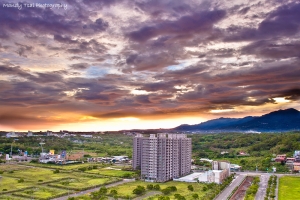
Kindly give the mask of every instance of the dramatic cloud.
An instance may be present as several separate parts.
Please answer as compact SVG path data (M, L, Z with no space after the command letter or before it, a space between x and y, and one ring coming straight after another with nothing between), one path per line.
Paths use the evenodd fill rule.
M263 114L273 110L292 107L300 110L300 1L235 0L231 1L207 0L194 1L182 0L62 0L62 4L67 5L66 9L36 7L30 8L24 6L20 9L6 6L9 2L0 0L0 126L7 127L12 130L47 129L98 130L111 130L137 128L169 128L185 123L193 124L225 114L231 117ZM30 0L27 3L37 3Z

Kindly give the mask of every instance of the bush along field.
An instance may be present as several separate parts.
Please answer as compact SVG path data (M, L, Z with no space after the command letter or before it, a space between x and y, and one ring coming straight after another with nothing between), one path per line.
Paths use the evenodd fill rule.
M271 175L268 181L268 186L266 191L266 195L264 200L274 200L276 196L275 189L276 191L277 181L277 177L276 175L272 175L272 177Z
M201 199L206 200L212 199L222 191L225 187L231 183L233 176L232 176L227 179L220 185L212 183L208 184L204 183L190 183L170 181L165 183L151 183L142 181L138 181L132 182L127 183L113 187L108 188L102 187L97 191L93 192L89 195L85 195L77 197L71 199L78 200L94 200L111 198L118 199L118 198L125 199L132 199L136 198L140 199L159 200L177 199L181 200L188 199Z

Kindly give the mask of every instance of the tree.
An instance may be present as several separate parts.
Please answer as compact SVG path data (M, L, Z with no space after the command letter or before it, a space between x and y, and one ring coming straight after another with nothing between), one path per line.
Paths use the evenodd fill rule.
M110 195L114 196L118 194L117 190L113 189L115 190L111 190L110 193Z
M165 195L167 195L171 193L172 191L170 187L168 187L166 188L161 190L161 192Z
M169 189L173 192L177 191L177 190L176 186L170 186L167 188L171 188Z
M133 190L133 194L140 195L146 192L146 191L145 187L139 185Z
M194 189L192 185L188 185L188 190L193 191L194 191Z
M105 195L107 192L107 188L105 187L101 187L99 190L99 194L101 195Z
M195 199L198 199L199 197L200 196L196 193L195 193L191 196Z
M153 186L154 187L152 184L148 184L147 187L148 190L153 190Z
M153 189L156 190L160 190L160 185L157 184L153 186Z
M174 195L175 199L180 200L185 200L185 197L177 193L177 194Z
M159 195L158 200L170 200L170 198L166 196L160 196Z

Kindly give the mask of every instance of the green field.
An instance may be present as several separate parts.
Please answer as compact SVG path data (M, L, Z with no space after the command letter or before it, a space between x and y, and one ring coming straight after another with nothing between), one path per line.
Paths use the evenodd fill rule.
M209 190L205 192L202 191L203 186L205 186L205 184L199 183L189 183L179 182L169 181L171 182L161 183L157 183L158 184L160 185L161 189L163 189L169 186L176 186L177 190L178 191L174 192L167 196L171 198L169 199L175 199L173 194L180 194L186 198L187 199L192 199L192 194L196 193L199 195L199 199L200 198L206 194ZM131 198L133 198L136 196L132 192L138 185L146 187L149 184L153 184L155 185L156 183L142 182L144 181L134 181L136 182L132 182L120 185L115 187L109 188L109 190L113 190L113 189L117 190L118 194L118 196L123 196L123 197L127 196ZM192 185L194 188L194 192L189 191L187 187L189 186L187 185ZM148 189L147 192L149 191ZM153 198L156 199L158 198Z
M4 177L3 176L1 180L0 178L0 192L5 191L9 191L25 188L29 187L34 185L35 184L31 182L31 183L26 182L22 183L18 183L18 178Z
M128 178L135 174L135 172L129 171L118 170L110 169L95 169L87 171L89 173L93 173L102 175L107 176L122 177L126 177Z
M0 200L29 200L27 198L17 197L9 195L0 195Z
M23 170L28 168L28 167L20 165L13 164L9 164L10 163L6 164L0 164L0 171L4 172L5 173L11 171Z
M103 185L111 183L121 179L117 177L109 177L107 173L105 178L103 175L94 174L83 172L62 170L58 173L53 173L54 169L43 168L39 167L27 167L22 165L18 167L17 165L5 165L10 168L15 170L6 170L2 175L1 173L2 178L0 180L0 192L10 193L5 195L18 195L22 197L35 197L52 198L58 195L65 194L68 192L74 192L74 190L79 191ZM117 170L109 169L105 169L104 172L110 171L115 172L119 172L126 173L126 171ZM77 169L82 166L86 167L91 165L86 165L72 165L73 169ZM4 197L9 200L10 196ZM5 164L0 166L4 168Z
M13 194L18 195L29 198L45 198L43 199L52 198L60 195L67 194L68 194L69 191L67 190L54 188L44 187L39 186L31 189L25 190L21 192L17 192Z
M4 173L3 176L20 179L20 178L24 179L24 182L29 184L30 183L36 183L40 180L44 181L43 182L47 181L51 181L70 176L70 174L68 173L58 173L54 174L53 171L53 170L42 168L26 168L26 169L18 171L14 171L13 173Z
M22 165L38 167L47 168L59 169L64 170L78 170L79 168L93 166L97 166L99 168L107 167L110 164L94 163L80 163L76 164L60 165L52 164L34 163L22 163Z
M51 186L66 188L74 190L82 190L86 188L93 187L100 185L109 184L107 183L113 182L119 180L115 178L101 178L95 177L93 178L89 177L81 176L77 178L73 178L66 180L60 181L60 182L49 184Z
M296 177L284 176L279 179L279 190L278 199L281 200L295 200L300 198L300 177Z

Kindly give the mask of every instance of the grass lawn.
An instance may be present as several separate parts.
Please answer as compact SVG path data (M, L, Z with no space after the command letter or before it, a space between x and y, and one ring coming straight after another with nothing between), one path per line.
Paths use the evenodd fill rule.
M87 171L88 173L92 173L108 176L123 177L128 175L128 177L132 177L130 176L136 173L135 172L129 171L118 170L112 169L95 169Z
M96 178L84 177L80 177L78 178L74 178L67 180L61 181L57 183L48 184L51 186L57 186L72 189L77 190L81 190L85 188L91 187L112 182L118 180L115 178Z
M281 200L292 200L299 199L300 197L300 177L296 177L284 176L279 179L279 190L278 199Z
M0 192L4 191L7 190L5 191L10 191L18 189L20 189L32 186L35 184L26 182L20 183L18 183L18 179L17 178L5 177L3 176L1 180L0 178Z
M185 197L187 199L192 199L192 194L196 193L198 194L200 199L203 196L210 191L203 192L202 189L205 184L201 183L190 183L178 182L172 181L164 183L152 183L140 181L134 181L136 182L132 182L121 185L115 187L109 188L109 190L113 190L113 189L117 190L118 194L119 195L123 196L127 196L127 195L131 198L135 197L135 196L132 192L138 185L146 187L149 184L154 184L152 185L159 184L161 188L162 189L163 189L169 186L176 186L177 190L176 192L173 192L169 195L170 199L175 199L174 194L178 193ZM194 189L194 192L192 192L187 189L188 185L193 185Z
M22 178L24 179L24 183L27 184L38 183L39 180L42 180L43 182L48 181L57 180L57 179L69 177L71 175L68 173L59 173L55 174L54 175L53 170L42 168L26 168L25 170L19 171L14 171L14 173L4 173L3 176L5 176L13 178L18 178L18 179Z
M27 169L28 167L20 165L12 164L0 164L0 171L3 171L5 173L9 171L22 170Z
M43 198L47 199L48 198L52 198L58 195L67 194L68 194L68 190L54 188L44 187L34 187L36 188L26 190L21 192L17 192L14 194L18 195L22 195L29 198Z
M46 168L50 168L66 170L77 170L79 168L93 166L95 165L100 168L102 167L106 167L107 165L100 163L81 163L75 164L61 165L51 164L35 163L23 163L23 165L33 166L37 167Z
M7 195L1 195L0 198L0 200L29 200L26 198L27 199L24 198L18 197Z

